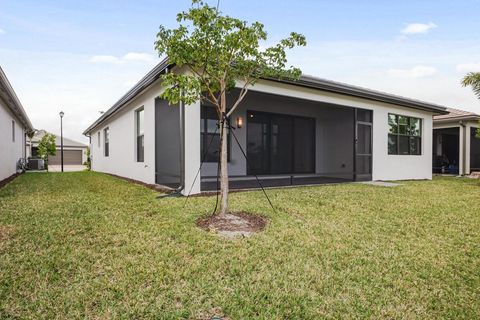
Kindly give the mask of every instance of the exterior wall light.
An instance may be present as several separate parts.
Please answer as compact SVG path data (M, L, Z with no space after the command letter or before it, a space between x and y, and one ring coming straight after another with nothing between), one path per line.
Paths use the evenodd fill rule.
M243 127L243 123L244 121L243 117L237 117L236 122L236 126L237 128L241 128Z

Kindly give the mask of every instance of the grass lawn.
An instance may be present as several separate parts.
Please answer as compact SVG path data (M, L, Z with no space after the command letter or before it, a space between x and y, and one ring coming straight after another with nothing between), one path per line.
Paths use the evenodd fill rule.
M232 319L391 318L480 318L480 182L474 180L454 178L437 178L432 181L406 182L401 187L387 188L357 184L269 190L269 195L279 211L273 214L261 192L233 193L231 199L232 208L251 212L268 217L269 223L265 231L251 238L234 241L224 240L197 228L194 221L213 209L215 197L191 197L186 206L183 198L156 199L155 191L109 176L91 172L72 173L25 174L0 190L0 319L148 318L167 319L189 318L205 320L215 314L223 314Z

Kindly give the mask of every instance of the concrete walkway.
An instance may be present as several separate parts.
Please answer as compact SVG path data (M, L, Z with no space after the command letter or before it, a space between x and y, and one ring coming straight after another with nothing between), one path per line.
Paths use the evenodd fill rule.
M82 165L64 165L64 172L73 172L82 171L87 169L86 166ZM61 172L61 165L49 165L49 171L52 172Z

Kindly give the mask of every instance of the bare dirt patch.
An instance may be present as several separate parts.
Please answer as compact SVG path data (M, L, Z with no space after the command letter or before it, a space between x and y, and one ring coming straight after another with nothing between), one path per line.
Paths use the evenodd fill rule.
M247 237L264 230L267 222L265 218L244 212L240 212L236 213L231 213L223 216L219 215L213 215L197 220L197 226L207 231L213 231L220 235L228 238Z

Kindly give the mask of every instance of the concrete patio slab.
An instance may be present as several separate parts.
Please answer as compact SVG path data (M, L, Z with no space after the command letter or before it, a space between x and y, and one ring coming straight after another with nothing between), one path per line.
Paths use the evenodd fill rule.
M394 187L401 186L401 184L389 182L381 181L368 181L366 182L360 182L363 184L371 185L375 186L386 187Z

